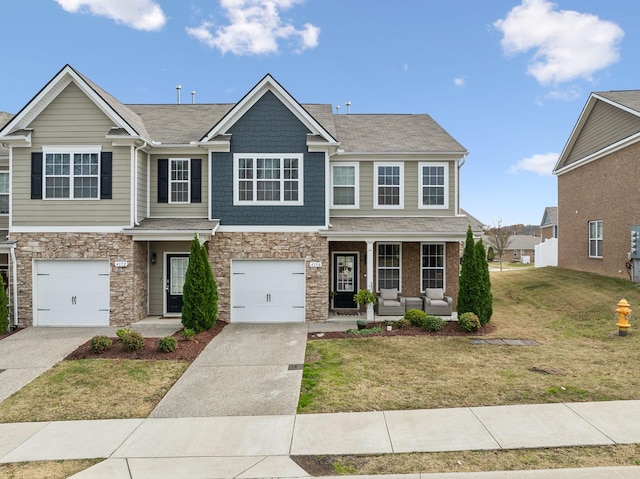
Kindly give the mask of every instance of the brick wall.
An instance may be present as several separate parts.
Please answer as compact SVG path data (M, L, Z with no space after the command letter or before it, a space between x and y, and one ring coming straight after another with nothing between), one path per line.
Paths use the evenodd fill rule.
M9 238L16 241L16 249L19 321L21 326L29 326L33 324L32 267L32 259L108 259L111 266L110 273L110 324L114 326L123 326L144 318L147 314L147 290L146 243L136 243L128 236L112 233L12 233ZM127 261L128 266L124 268L114 268L114 261Z
M217 282L219 299L218 306L218 318L226 321L230 321L230 307L231 287L230 283L231 259L304 259L307 265L306 270L306 315L307 321L323 321L327 319L328 310L329 274L329 262L328 243L326 239L315 233L231 233L219 232L207 243L210 262ZM312 261L322 261L322 267L312 269L308 264Z
M629 250L630 225L640 223L640 192L637 174L640 156L640 145L636 144L558 176L558 266L576 270L587 271L622 278L628 278L625 266ZM588 222L594 220L603 220L603 257L599 259L588 257Z

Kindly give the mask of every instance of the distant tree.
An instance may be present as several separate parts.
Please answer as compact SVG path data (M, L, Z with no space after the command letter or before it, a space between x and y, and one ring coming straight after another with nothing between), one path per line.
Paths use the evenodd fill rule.
M477 263L476 267L478 276L478 293L475 299L475 312L479 319L482 327L490 321L492 314L492 301L491 284L487 258L482 239L479 239L475 245L475 259Z
M503 266L503 256L511 243L513 242L514 238L510 228L502 227L500 220L497 225L486 230L487 242L493 249L495 253L499 258L500 264L500 269L502 272Z
M457 304L457 311L459 315L466 312L470 312L478 314L475 310L475 299L479 292L478 283L479 280L477 268L478 264L475 258L475 251L473 233L469 225L467 232L461 265L461 270L459 280L459 288Z
M489 246L487 252L487 260L490 262L494 260L495 258L495 251L494 251L492 246Z
M217 288L205 248L195 235L191 243L189 262L185 276L183 291L182 322L184 328L192 329L197 333L207 330L215 325L217 313Z

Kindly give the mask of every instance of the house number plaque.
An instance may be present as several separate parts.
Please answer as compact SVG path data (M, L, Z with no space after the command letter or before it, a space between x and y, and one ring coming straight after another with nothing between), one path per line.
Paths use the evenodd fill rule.
M318 268L322 266L322 262L318 261L313 261L309 263L309 266L312 268Z
M128 262L126 261L117 261L114 263L115 267L123 268L128 266Z

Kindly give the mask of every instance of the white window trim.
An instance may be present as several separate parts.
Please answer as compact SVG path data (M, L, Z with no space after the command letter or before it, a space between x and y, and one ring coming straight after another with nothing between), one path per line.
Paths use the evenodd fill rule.
M42 199L48 201L95 201L100 200L101 193L100 188L101 154L101 145L92 145L80 146L76 145L70 146L54 145L56 146L43 146L42 169ZM86 153L91 154L96 153L98 156L98 175L97 196L94 198L75 198L73 195L74 189L73 180L74 176L72 172L73 168L73 155L77 153ZM46 180L48 176L46 174L46 154L56 154L58 153L67 153L71 155L70 162L70 174L68 175L70 180L69 189L69 197L65 198L51 198L46 196Z
M424 269L432 269L424 267L423 256L423 245L441 245L443 248L443 259L444 261L442 269L443 273L443 290L446 291L447 278L446 274L447 268L447 258L446 243L432 242L422 242L420 245L419 255L420 253L420 284L421 292L425 293L425 289L423 283L423 273L422 275Z
M234 153L233 160L234 197L233 202L234 206L304 206L304 156L300 153L279 153L275 154L271 153L267 154L257 153ZM279 180L280 186L281 200L275 201L263 201L257 200L257 178L256 171L258 158L273 159L278 159L282 160L290 158L298 160L298 200L294 201L290 201L284 200L284 182L286 181L282 173ZM253 200L249 201L239 199L239 158L251 158L254 160L253 165L254 176L252 180L254 189ZM280 166L281 174L284 170L284 162L281 161Z
M419 162L418 167L419 186L418 187L418 209L449 209L449 162ZM423 205L423 187L428 185L423 184L424 175L423 174L423 168L428 166L444 167L444 205Z
M404 209L404 162L374 162L374 170L373 193L373 205L375 209ZM380 166L386 166L399 167L400 184L399 185L399 205L378 205L378 191L379 187L378 182L378 171Z
M331 174L331 208L336 209L359 209L359 162L330 162ZM354 205L338 205L334 204L334 184L333 182L334 178L333 169L335 166L339 166L354 167Z
M379 251L378 247L381 245L397 245L399 248L399 274L398 289L398 293L402 293L402 277L403 273L402 269L403 261L402 262L403 244L400 242L378 242L375 247L375 253L376 267L375 271L376 277L376 292L380 292L380 288L379 285L380 281L380 277L379 272L381 268L379 264ZM384 267L381 269L391 269L393 268Z
M602 250L604 245L603 236L603 220L593 220L588 222L588 258L597 258L599 259L603 257ZM591 241L601 241L600 255L591 255ZM591 225L600 223L600 230L601 234L600 237L596 237L592 238L591 235Z
M8 206L8 210L10 210L6 213L0 213L0 217L9 216L11 207L10 196L11 187L10 182L11 177L10 176L10 172L7 170L0 170L0 175L7 175L7 179L8 189L7 193L0 193L0 198L2 195L6 195L8 200L7 204Z
M169 158L168 170L168 204L191 204L191 183L192 177L191 158ZM184 180L172 180L171 175L172 170L171 166L173 161L186 161L187 163L188 174L187 187L187 201L172 201L172 185L175 183L184 183Z

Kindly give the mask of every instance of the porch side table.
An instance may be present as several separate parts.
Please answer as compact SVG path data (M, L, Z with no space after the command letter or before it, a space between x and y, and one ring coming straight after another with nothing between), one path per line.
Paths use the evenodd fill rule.
M422 298L416 297L405 297L405 311L407 311L411 309L414 309L423 310L423 302Z

